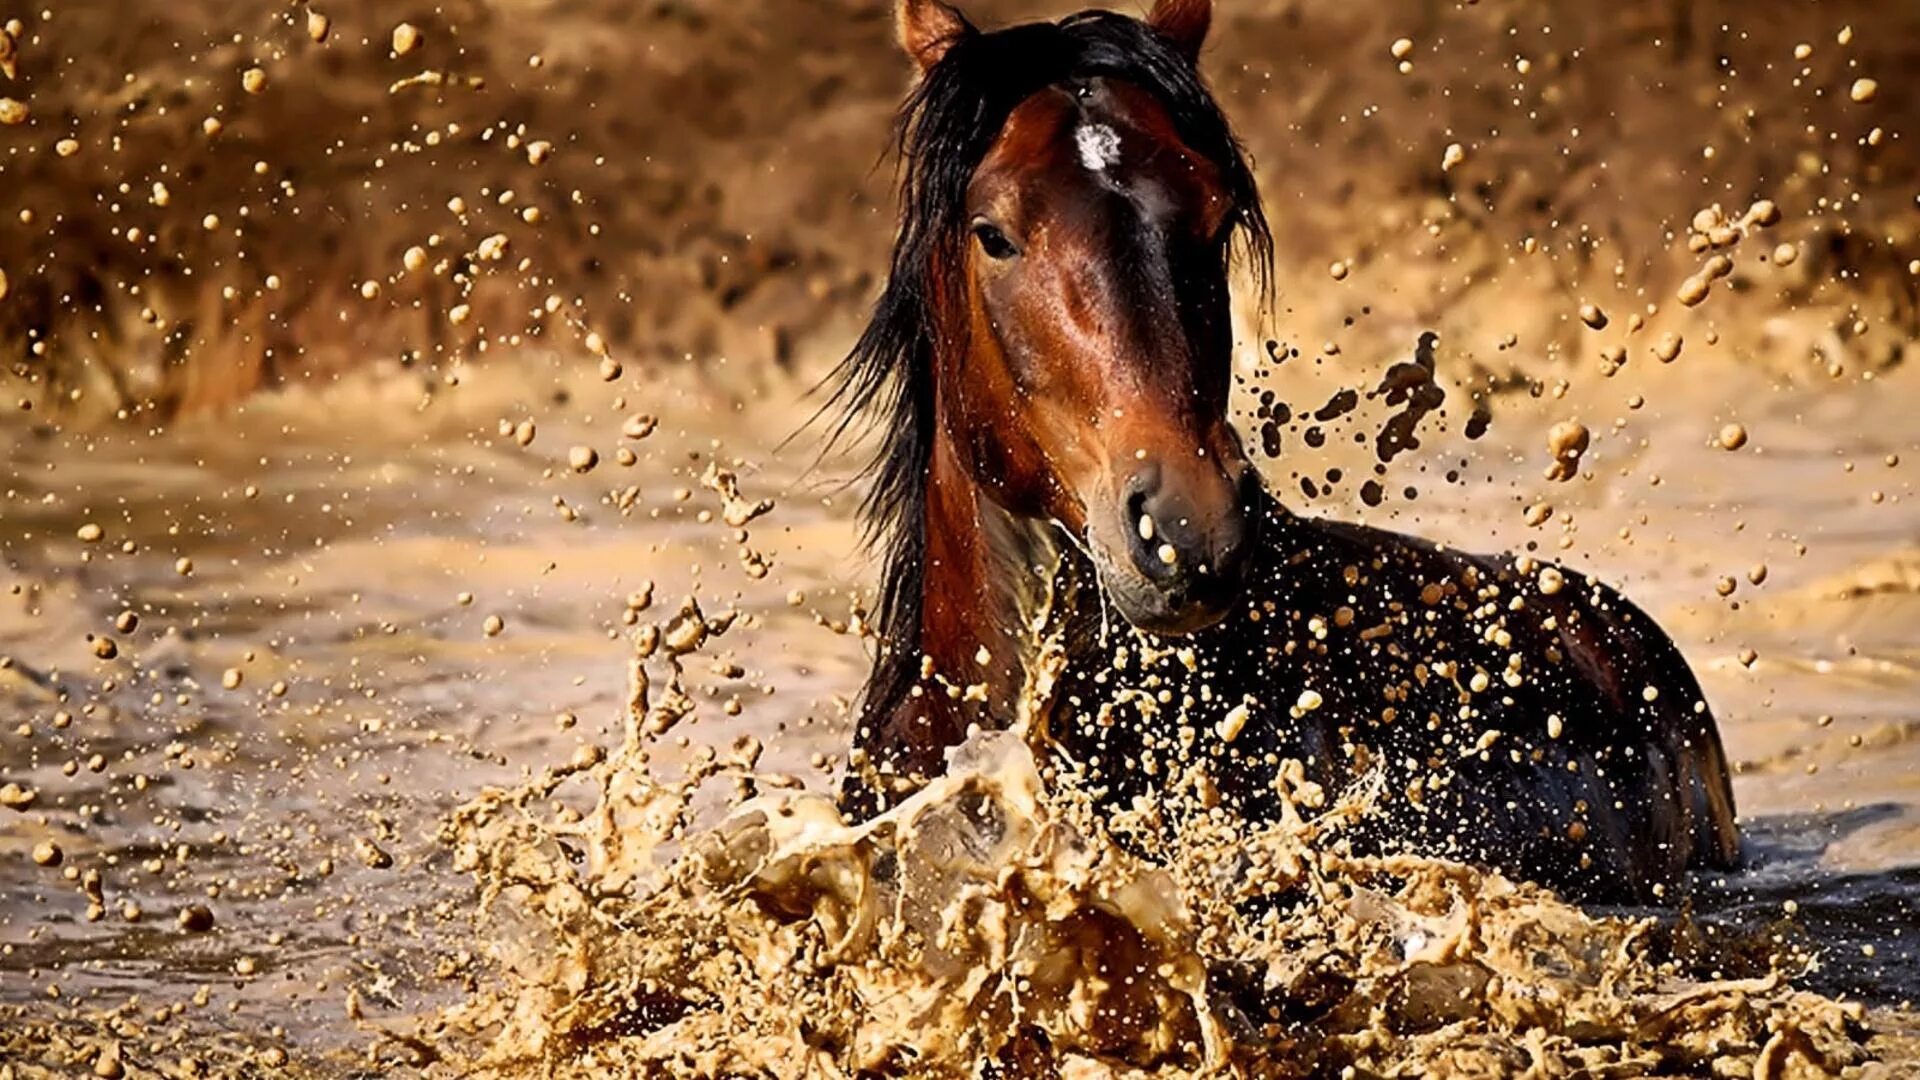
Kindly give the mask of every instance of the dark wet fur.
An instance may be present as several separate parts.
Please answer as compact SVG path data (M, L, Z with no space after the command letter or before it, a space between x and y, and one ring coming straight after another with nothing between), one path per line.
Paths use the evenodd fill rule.
M1649 616L1616 592L1569 570L1557 595L1541 594L1537 571L1522 576L1508 558L1464 554L1382 530L1294 516L1269 500L1262 549L1245 604L1220 625L1189 640L1199 659L1196 673L1170 657L1150 666L1174 697L1211 695L1183 717L1165 714L1144 722L1133 705L1121 705L1099 719L1115 685L1139 686L1147 673L1139 664L1101 686L1124 632L1101 644L1097 602L1083 601L1068 636L1070 657L1053 734L1103 799L1120 805L1194 762L1204 762L1226 805L1255 820L1278 812L1271 759L1297 758L1331 795L1373 770L1382 775L1382 814L1362 832L1365 849L1413 851L1490 865L1592 902L1674 903L1689 869L1732 866L1739 854L1732 793L1720 739L1697 682L1673 644ZM1234 742L1222 742L1213 725L1243 699L1252 714ZM1318 710L1291 716L1302 691L1312 689L1325 700ZM1524 657L1516 686L1502 678L1512 654ZM1184 723L1198 730L1184 753L1175 732ZM1512 636L1506 646L1487 639L1495 624ZM1421 599L1430 584L1448 593L1435 604ZM1477 670L1488 674L1487 690L1469 692ZM1548 716L1562 718L1560 738L1549 737ZM1488 730L1500 734L1482 753L1475 750ZM1407 792L1416 779L1426 783L1417 803ZM1451 679L1438 670L1447 661L1459 665ZM1309 626L1316 616L1324 623L1324 639Z

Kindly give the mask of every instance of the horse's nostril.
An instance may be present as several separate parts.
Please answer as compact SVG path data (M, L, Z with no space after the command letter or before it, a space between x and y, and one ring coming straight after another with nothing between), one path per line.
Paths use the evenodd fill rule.
M1126 480L1120 518L1127 533L1123 542L1135 570L1142 576L1167 588L1211 593L1238 580L1251 547L1260 488L1250 469L1241 475L1200 473L1179 484L1168 485L1158 463L1149 463Z
M1129 529L1129 552L1137 569L1151 578L1160 578L1172 573L1179 560L1179 551L1173 544L1165 523L1157 519L1153 511L1158 487L1158 469L1150 467L1134 474L1127 483L1123 509L1124 519Z

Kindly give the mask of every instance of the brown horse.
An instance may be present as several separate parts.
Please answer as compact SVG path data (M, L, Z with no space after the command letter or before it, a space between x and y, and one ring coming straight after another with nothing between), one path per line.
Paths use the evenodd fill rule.
M1738 856L1732 797L1719 737L1694 678L1663 631L1619 595L1572 572L1458 553L1384 531L1293 516L1264 490L1228 420L1230 369L1229 264L1237 236L1263 283L1273 251L1250 167L1196 67L1212 14L1207 0L1161 0L1144 21L1102 11L984 33L940 0L900 0L899 35L922 75L900 118L903 211L888 284L870 325L843 368L838 402L887 426L867 514L885 551L881 651L867 689L843 797L866 814L936 773L970 727L1005 727L1027 674L1036 627L1049 623L1068 651L1050 732L1085 784L1112 804L1203 771L1208 792L1252 820L1279 813L1281 763L1295 759L1323 790L1337 791L1365 775L1383 775L1386 806L1374 842L1484 862L1590 899L1658 900L1697 866L1727 866Z

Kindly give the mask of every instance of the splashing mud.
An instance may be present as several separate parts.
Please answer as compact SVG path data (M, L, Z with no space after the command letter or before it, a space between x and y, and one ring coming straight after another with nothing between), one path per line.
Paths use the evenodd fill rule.
M972 1075L985 1063L1017 1075L1111 1075L1145 1069L1157 1075L1375 1076L1829 1076L1867 1063L1865 1009L1793 990L1780 972L1739 980L1690 981L1655 959L1653 920L1591 917L1541 891L1460 864L1408 857L1358 858L1341 854L1342 829L1368 812L1364 791L1327 810L1291 809L1282 822L1249 830L1191 816L1166 863L1134 856L1087 807L1048 785L1022 730L979 734L951 752L949 773L880 818L850 826L823 797L774 789L746 800L715 828L684 833L694 793L709 779L755 788L754 749L708 757L675 782L654 780L640 723L612 756L590 753L532 785L491 793L461 809L443 834L483 889L505 982L438 1020L441 1030L488 1046L467 1068L484 1075ZM540 809L578 775L593 790L586 813Z

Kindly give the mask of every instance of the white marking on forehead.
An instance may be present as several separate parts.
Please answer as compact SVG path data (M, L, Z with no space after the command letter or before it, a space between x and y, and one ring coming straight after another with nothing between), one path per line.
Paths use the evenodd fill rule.
M1075 140L1081 162L1089 171L1102 172L1120 162L1120 136L1111 126L1097 123L1084 123L1075 130Z

